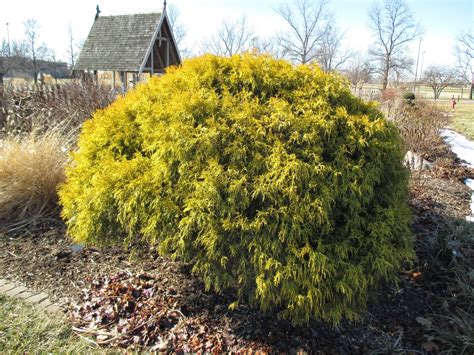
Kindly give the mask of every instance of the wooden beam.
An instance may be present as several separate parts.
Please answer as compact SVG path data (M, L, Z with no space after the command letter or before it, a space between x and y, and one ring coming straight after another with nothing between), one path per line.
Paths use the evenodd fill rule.
M115 71L112 71L112 90L115 96L116 84L116 75Z
M127 88L126 83L126 74L123 70L122 72L121 70L120 75L122 83L122 93L125 93Z
M151 67L144 67L142 72L150 72L151 74ZM157 73L161 73L164 72L160 69L155 69L154 71L155 75Z
M165 60L166 66L164 67L168 67L169 66L170 48L169 49L170 45L170 42L166 42L166 56Z
M156 55L158 59L159 63L158 63L160 67L161 70L162 68L163 70L164 66L163 60L160 54L159 48L156 46L155 45L154 50L156 50Z
M155 45L153 43L153 47L151 51L151 74L153 77L154 71L154 49Z

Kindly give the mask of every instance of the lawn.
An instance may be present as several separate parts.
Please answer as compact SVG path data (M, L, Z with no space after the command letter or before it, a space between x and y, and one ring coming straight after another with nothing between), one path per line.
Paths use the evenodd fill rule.
M452 121L450 125L452 129L464 135L469 139L474 140L474 101L461 100L457 103L456 108L453 112L451 109L451 101L438 101L438 105L452 114Z
M90 352L90 347L88 343L74 335L69 324L60 318L52 316L23 302L0 295L0 353L65 353Z

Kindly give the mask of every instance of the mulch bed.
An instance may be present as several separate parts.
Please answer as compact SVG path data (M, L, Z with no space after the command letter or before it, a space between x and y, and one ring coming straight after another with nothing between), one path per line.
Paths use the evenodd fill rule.
M227 308L235 299L232 290L219 295L205 291L202 283L190 273L190 266L160 256L152 250L142 249L134 254L127 249L118 247L103 249L76 246L67 236L63 224L55 224L35 232L27 231L16 235L0 234L0 277L18 281L35 290L47 292L52 300L64 304L71 312L71 318L78 333L101 345L135 348L146 346L153 350L183 352L242 352L251 350L269 352L285 351L291 353L302 351L330 354L361 354L373 350L382 351L394 346L421 351L436 350L435 345L425 339L421 320L430 312L431 291L419 277L422 269L402 271L399 286L383 286L378 292L378 300L372 303L360 322L352 323L345 321L335 328L321 322L314 322L304 327L294 327L270 314L264 314L245 304L232 311ZM438 218L463 219L469 212L470 193L468 188L456 179L442 178L431 172L422 172L412 186L411 204L415 213L413 228L416 234L422 237Z

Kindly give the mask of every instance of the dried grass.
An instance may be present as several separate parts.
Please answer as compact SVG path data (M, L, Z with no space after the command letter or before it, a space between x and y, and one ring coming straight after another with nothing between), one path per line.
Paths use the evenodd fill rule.
M26 135L10 135L0 141L0 217L1 225L8 229L25 227L43 218L50 218L57 215L57 185L65 180L64 167L68 159L67 153L76 136L72 133L66 134L63 126L58 125L47 131L38 133L34 131Z
M23 230L51 218L58 220L57 191L58 184L64 181L64 166L67 160L67 152L74 146L80 127L85 120L91 117L96 110L105 107L113 101L115 96L109 87L101 85L86 77L81 80L75 79L59 86L8 86L5 92L6 118L0 125L0 228L10 230Z
M442 145L442 139L440 135L441 130L447 126L449 122L449 116L432 102L422 100L408 101L399 95L395 95L385 102L382 106L389 120L395 123L399 130L404 142L407 151L411 151L420 155L425 159L432 155L432 149L437 146Z
M5 91L6 119L0 127L0 135L15 135L29 133L35 131L47 131L60 124L63 130L75 130L98 109L106 107L114 100L115 96L110 87L99 84L93 80L85 78L82 80L74 79L65 84L54 86L37 86L33 87L8 85Z

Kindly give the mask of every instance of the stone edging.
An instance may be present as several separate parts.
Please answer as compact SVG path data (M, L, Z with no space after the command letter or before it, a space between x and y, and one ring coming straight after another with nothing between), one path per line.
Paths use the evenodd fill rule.
M48 295L44 293L32 292L25 287L14 283L9 281L5 279L0 279L0 294L4 295L22 300L27 303L31 304L40 309L44 310L49 313L62 314L62 309L58 305L53 303L48 299Z

